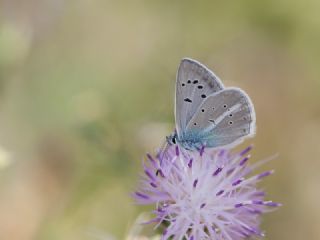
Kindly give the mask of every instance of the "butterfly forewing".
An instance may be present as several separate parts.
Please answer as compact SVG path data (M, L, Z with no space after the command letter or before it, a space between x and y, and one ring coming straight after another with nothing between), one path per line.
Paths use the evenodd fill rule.
M204 66L198 62L191 59L183 59L180 65L177 73L176 90L176 98L175 109L176 125L178 136L184 133L187 125L196 112L198 108L205 99L210 95L223 89L223 85L217 76L212 72Z
M186 135L190 132L197 134L198 138L208 147L216 147L224 145L234 144L242 140L246 136L252 136L255 132L255 114L253 106L248 96L242 90L235 88L228 88L212 94L206 98L196 111L186 128Z

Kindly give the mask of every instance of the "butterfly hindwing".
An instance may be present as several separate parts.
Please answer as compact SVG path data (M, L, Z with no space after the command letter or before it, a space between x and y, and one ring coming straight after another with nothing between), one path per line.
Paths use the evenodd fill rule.
M184 132L188 123L194 115L201 104L208 96L223 89L223 85L217 76L212 72L204 66L198 62L194 60L186 58L181 61L177 74L176 89L176 96L175 111L177 134L180 135Z
M225 88L227 89L209 95L200 105L187 125L186 130L186 135L190 132L196 133L206 147L216 147L224 145L236 144L241 141L244 137L253 135L255 132L255 114L253 106L250 99L245 92L240 89L234 88Z

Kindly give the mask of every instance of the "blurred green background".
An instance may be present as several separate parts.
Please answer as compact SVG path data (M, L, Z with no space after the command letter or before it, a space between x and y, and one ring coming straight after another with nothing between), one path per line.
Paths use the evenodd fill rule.
M80 0L76 1L56 0L1 0L0 8L0 239L21 240L61 240L104 239L124 239L135 219L145 208L137 207L129 196L137 185L144 153L153 151L162 144L166 136L174 127L174 96L175 74L181 58L188 56L200 61L216 72L227 86L240 86L252 97L257 113L257 136L243 143L240 148L254 142L253 162L279 152L279 158L266 164L265 169L276 168L276 174L259 185L269 193L268 198L285 204L279 210L264 217L263 224L268 239L280 240L320 239L320 78L320 1L313 0L223 1L150 1Z

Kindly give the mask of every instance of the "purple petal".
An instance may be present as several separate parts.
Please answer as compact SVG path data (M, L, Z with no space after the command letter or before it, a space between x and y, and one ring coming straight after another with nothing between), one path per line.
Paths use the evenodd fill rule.
M242 156L246 154L252 149L252 145L249 146L238 154L241 156Z
M240 179L236 180L236 181L232 183L232 186L235 186L239 184L244 180L241 179Z
M179 147L177 145L175 149L176 156L179 156Z
M240 162L239 165L242 166L248 161L249 157L247 157L243 158Z
M258 181L259 180L270 175L274 173L274 172L272 169L271 171L267 171L262 173L258 175L257 176Z
M193 187L196 188L198 181L198 179L196 179L193 183Z
M151 162L154 167L157 165L156 162L152 156L148 153L147 152L147 157L150 162Z
M273 207L278 207L282 206L282 204L270 201L266 202L264 202L265 207L266 206Z
M202 146L199 152L200 156L204 156L203 155L205 148L206 147Z
M217 196L219 196L223 194L224 192L224 190L220 190L216 195Z
M204 208L206 205L206 203L202 203L200 207L200 209Z
M135 194L137 197L145 199L149 199L150 198L146 195L139 192L135 192Z
M157 188L157 185L155 183L151 182L150 185L155 188Z
M244 206L244 204L242 203L237 203L239 204L235 204L234 207L237 208Z
M218 168L217 168L215 172L214 171L213 176L217 176L222 170L222 168L220 167Z
M144 170L146 171L144 171L147 176L153 181L157 181L156 180L153 174L147 169Z
M165 178L165 176L162 171L163 170L159 169L156 171L156 176L160 175L162 178Z
M191 158L188 164L188 167L191 168L192 168L192 165L193 159Z

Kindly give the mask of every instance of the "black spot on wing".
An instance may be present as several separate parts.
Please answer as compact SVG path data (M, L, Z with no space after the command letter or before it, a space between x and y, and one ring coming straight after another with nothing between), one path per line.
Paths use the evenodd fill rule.
M200 85L199 84L198 89L203 89L203 87L204 86Z
M188 98L185 98L184 101L187 102L192 103L192 100Z
M194 80L193 83L193 84L197 84L199 81L198 80Z
M204 94L201 95L202 98L206 98L206 95Z

